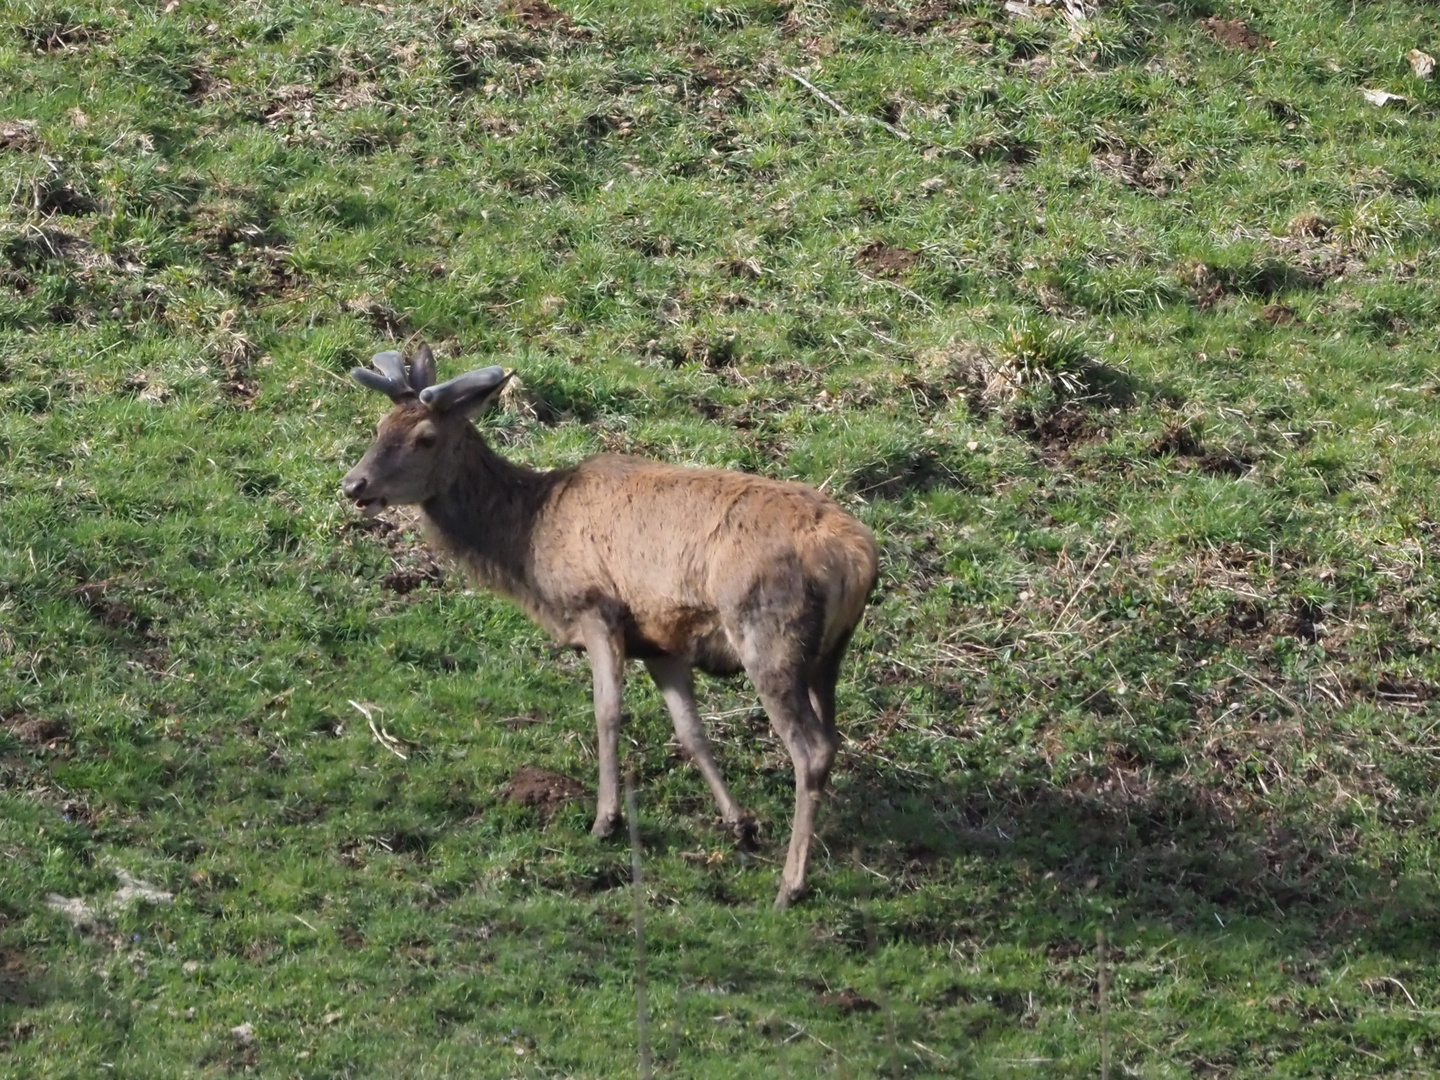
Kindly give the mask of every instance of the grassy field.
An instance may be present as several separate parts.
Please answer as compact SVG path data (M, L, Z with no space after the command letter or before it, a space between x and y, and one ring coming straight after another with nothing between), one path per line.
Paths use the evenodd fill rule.
M444 377L492 361L517 369L524 386L485 425L505 453L543 467L614 449L822 483L881 538L883 579L841 683L842 748L804 905L771 912L792 792L789 763L744 683L702 686L722 767L764 828L753 853L728 841L698 773L679 760L658 693L635 671L624 750L639 774L652 1042L662 1076L1422 1077L1440 1074L1440 524L1440 83L1413 74L1408 51L1440 52L1433 4L1110 2L1075 22L1056 5L1013 13L992 0L493 3L12 3L0 14L0 1076L621 1077L636 1069L629 847L588 836L595 768L585 660L559 652L515 610L437 569L403 518L362 523L336 489L383 409L344 372L394 341L433 341ZM523 806L509 782L526 765L572 776L584 796Z

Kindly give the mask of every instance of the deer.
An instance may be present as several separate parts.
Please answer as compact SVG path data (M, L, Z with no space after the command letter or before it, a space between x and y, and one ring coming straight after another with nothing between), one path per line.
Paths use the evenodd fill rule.
M746 842L756 825L727 787L712 753L696 700L694 670L715 676L747 675L794 766L795 802L788 848L775 907L782 910L803 896L817 808L841 742L834 717L841 662L878 579L878 548L872 532L830 497L807 485L737 471L684 467L635 456L602 454L544 472L511 461L493 450L474 424L514 375L499 366L484 367L437 384L434 352L422 344L407 365L401 352L384 350L350 373L357 384L388 396L393 406L379 422L373 443L341 482L342 494L368 519L395 505L418 506L420 530L430 546L480 586L510 599L561 646L585 651L591 668L599 777L593 835L609 837L621 821L619 741L625 663L640 659L663 696L680 748L704 777L726 826Z

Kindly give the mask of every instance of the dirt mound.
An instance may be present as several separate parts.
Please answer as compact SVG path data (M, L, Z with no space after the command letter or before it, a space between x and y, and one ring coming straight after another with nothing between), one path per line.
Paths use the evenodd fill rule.
M0 720L0 727L7 731L23 745L36 749L53 745L67 738L69 732L65 724L55 720L32 716L21 713Z
M1284 304L1274 303L1261 308L1260 317L1273 326L1290 326L1298 324L1302 321L1294 308Z
M508 13L532 32L554 31L581 38L588 37L589 33L584 28L578 27L567 13L553 6L545 0L513 0L506 8Z
M1268 49L1274 43L1248 26L1243 20L1237 19L1228 20L1217 17L1211 17L1201 21L1201 26L1219 43L1229 48L1244 50Z
M1108 136L1096 141L1092 148L1092 164L1095 169L1125 185L1161 197L1168 195L1181 180L1181 176L1174 170L1168 167L1147 147L1128 144L1116 137Z
M500 793L502 801L516 805L537 808L543 819L547 820L565 804L585 797L587 791L580 783L567 775L538 767L526 765L517 770Z
M816 994L816 1001L826 1008L833 1008L847 1015L859 1012L873 1012L879 1009L878 1003L864 997L852 988L846 988L837 992Z
M918 253L910 249L888 245L880 241L875 241L861 248L854 257L855 265L861 269L880 276L889 277L899 276L913 267L919 259Z
M1105 429L1091 412L1076 404L1063 403L1054 407L1038 411L1032 408L1021 408L1009 418L1006 427L1013 433L1021 436L1047 450L1067 451L1072 447L1104 437Z
M37 126L34 121L23 120L0 121L0 150L27 151L37 149L41 142L35 132Z

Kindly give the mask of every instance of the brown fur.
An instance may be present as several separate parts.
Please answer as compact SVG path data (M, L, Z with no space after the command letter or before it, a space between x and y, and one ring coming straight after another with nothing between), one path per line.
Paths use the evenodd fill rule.
M627 456L599 455L567 468L542 473L510 463L492 450L464 414L439 413L412 400L401 400L381 423L375 444L344 480L345 492L365 506L418 503L427 539L461 565L475 581L510 597L561 643L588 650L594 674L601 771L596 833L608 834L619 819L618 730L623 659L644 658L670 706L680 740L707 778L729 825L744 830L750 821L726 791L704 737L693 697L692 667L714 674L748 673L795 762L798 801L778 907L802 894L816 800L823 789L839 740L834 724L834 691L841 657L877 579L877 548L870 532L828 497L809 487L731 471L689 469Z

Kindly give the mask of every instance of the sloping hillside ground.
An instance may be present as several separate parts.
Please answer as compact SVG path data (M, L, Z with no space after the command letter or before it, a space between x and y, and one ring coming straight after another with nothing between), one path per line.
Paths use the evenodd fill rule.
M524 381L487 429L509 455L543 467L614 449L821 483L881 536L884 577L840 689L846 736L804 906L770 912L793 787L785 757L743 684L704 687L723 766L764 829L753 854L726 839L698 774L678 759L658 695L636 675L628 693L644 840L651 1041L662 1076L1081 1076L1121 1077L1430 1076L1440 1069L1437 544L1440 85L1414 73L1409 50L1440 54L1434 7L1418 3L1104 3L1087 17L994 2L472 3L26 3L0 11L0 1068L9 1077L617 1077L636 1066L629 848L587 836L594 772L586 671L507 606L437 571L402 518L367 527L336 492L384 405L343 373L398 340L434 341L444 374L499 361Z

